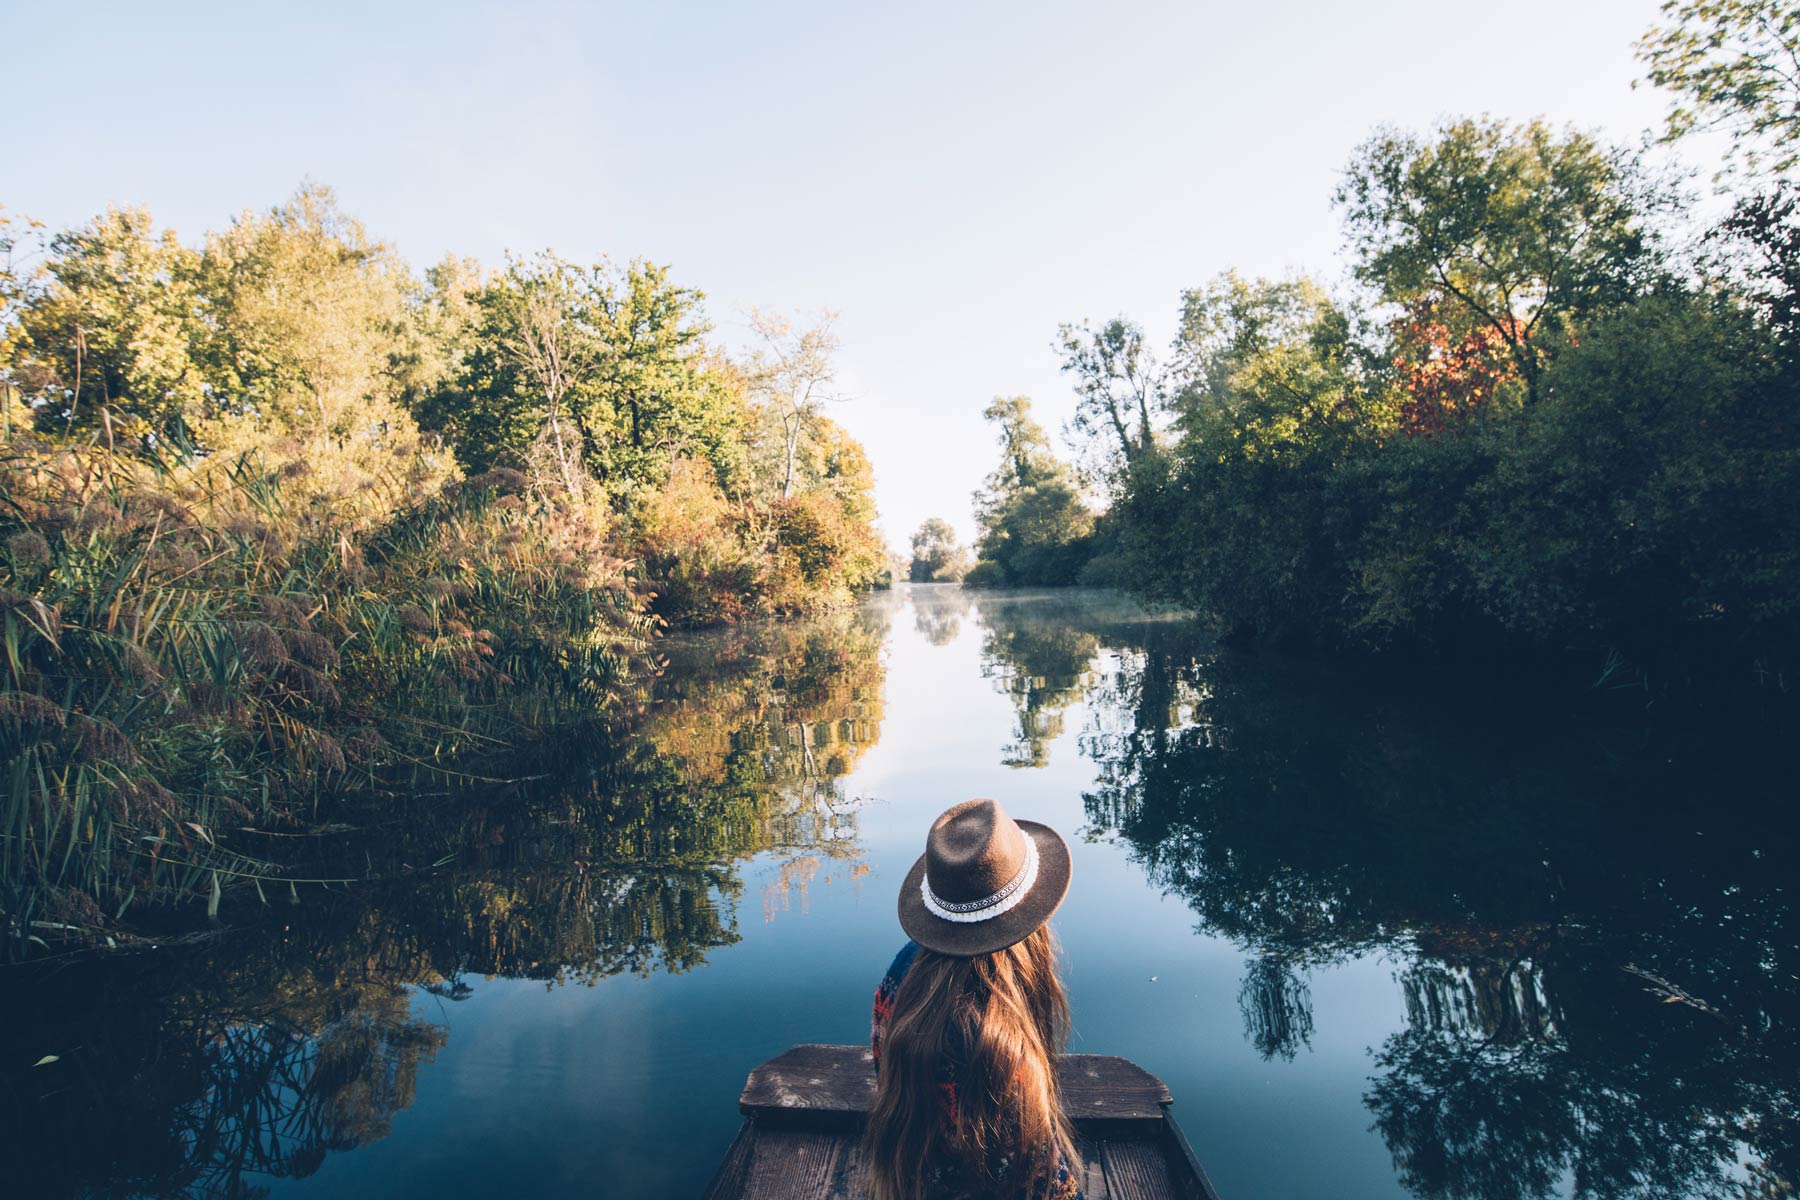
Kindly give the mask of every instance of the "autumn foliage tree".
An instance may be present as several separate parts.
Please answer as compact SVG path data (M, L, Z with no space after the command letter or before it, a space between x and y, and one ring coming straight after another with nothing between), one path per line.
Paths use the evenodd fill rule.
M1507 332L1516 340L1524 336L1514 321L1508 332L1485 323L1470 325L1445 314L1443 302L1422 298L1414 301L1389 325L1395 348L1392 363L1402 397L1397 405L1402 429L1409 435L1439 434L1458 420L1495 402L1521 376Z
M657 625L815 610L848 603L885 568L867 453L826 411L835 345L828 328L768 327L766 355L735 358L710 342L699 293L653 262L575 264L551 254L511 260L498 272L452 256L421 276L316 185L278 205L239 216L192 244L135 209L116 209L56 234L24 220L0 219L0 608L12 652L0 676L0 767L21 783L0 804L13 849L0 857L0 956L24 946L34 928L102 929L133 904L180 903L270 876L235 834L246 823L273 829L316 817L323 800L405 762L423 770L512 750L561 727L597 735L625 710Z
M1575 130L1557 131L1539 121L1517 126L1490 119L1449 121L1429 137L1385 129L1358 148L1337 195L1356 260L1356 274L1386 302L1404 306L1425 302L1467 330L1482 329L1511 356L1529 404L1540 398L1542 373L1552 353L1581 321L1626 301L1639 290L1647 268L1654 264L1644 219L1655 205L1630 158Z

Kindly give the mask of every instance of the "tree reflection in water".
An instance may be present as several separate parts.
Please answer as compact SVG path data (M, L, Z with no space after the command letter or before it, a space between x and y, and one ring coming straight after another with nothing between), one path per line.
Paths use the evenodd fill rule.
M582 747L541 747L535 763L563 763L564 780L415 803L409 811L348 814L363 830L338 842L309 843L295 876L360 880L349 887L269 890L279 921L111 960L81 960L12 974L0 996L0 1118L17 1148L0 1167L0 1196L121 1195L247 1197L265 1193L267 1180L312 1175L330 1154L385 1137L392 1116L412 1103L420 1069L446 1040L446 1029L414 1013L421 990L451 1002L471 994L464 978L484 974L590 986L614 974L687 971L738 939L739 862L773 852L795 873L830 862L827 878L859 876L854 802L842 780L881 731L885 612L868 609L817 622L750 629L665 645L671 667L644 697L644 714L602 771L583 770Z
M1080 743L1097 768L1085 809L1094 835L1121 834L1154 882L1188 900L1204 931L1229 938L1249 956L1239 998L1248 1039L1264 1057L1290 1058L1306 1049L1316 1020L1306 973L1375 951L1396 960L1405 1027L1375 1050L1366 1101L1407 1189L1431 1200L1651 1196L1791 1196L1800 1172L1800 925L1794 910L1795 831L1779 738L1748 733L1650 730L1574 721L1522 697L1515 703L1407 699L1336 677L1317 665L1209 646L1179 626L1089 607L1064 632L1008 630L1003 610L982 613L995 678L1037 680L1098 670ZM1046 686L1017 688L1025 737L1062 693Z
M1291 1061L1300 1049L1310 1047L1313 1025L1310 988L1292 964L1277 954L1263 954L1250 959L1247 963L1239 994L1239 1006L1245 1022L1246 1035L1264 1059L1279 1057Z
M206 1043L199 1067L206 1084L200 1098L177 1108L172 1134L190 1176L187 1191L204 1196L251 1196L263 1191L252 1182L259 1176L308 1176L319 1168L328 1151L351 1149L386 1136L391 1115L412 1103L419 1068L444 1043L442 1028L409 1017L407 996L396 989L381 1003L371 1004L330 1023L313 1036L283 1024L247 1023L223 1027Z
M1016 737L1002 752L1002 763L1015 768L1037 768L1047 764L1047 745L1063 734L1063 711L1085 694L1100 641L1081 621L1085 606L1052 596L1003 594L983 597L978 613L983 629L983 672L999 691L1010 696L1017 714Z
M240 1197L265 1195L264 1179L309 1177L331 1151L351 1149L387 1135L390 1116L412 1102L419 1070L443 1044L443 1029L413 1016L406 988L365 980L345 981L332 1001L316 982L290 969L281 992L258 995L267 961L255 954L242 976L205 995L183 989L184 980L215 965L209 953L180 953L99 984L92 970L68 969L20 998L37 1003L28 1035L14 1021L0 1045L10 1069L30 1046L56 1045L69 1067L50 1079L43 1071L5 1078L6 1126L13 1147L0 1170L10 1196L161 1195Z
M961 633L963 618L968 615L973 605L973 594L958 584L906 584L907 599L914 613L915 629L931 646L945 646L954 641Z

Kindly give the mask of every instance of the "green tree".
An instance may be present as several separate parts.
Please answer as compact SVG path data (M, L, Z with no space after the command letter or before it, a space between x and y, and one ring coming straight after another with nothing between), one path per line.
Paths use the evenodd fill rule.
M545 421L546 399L536 391L523 364L511 349L523 325L527 295L539 291L561 292L565 271L541 261L515 261L501 274L467 292L465 324L448 352L444 374L411 399L420 424L446 438L465 470L478 473L499 466L522 467ZM434 283L429 305L434 308L451 308L452 278L441 275Z
M386 512L448 473L452 465L418 429L393 368L407 349L408 298L417 284L406 265L389 246L371 239L359 222L340 211L330 188L310 185L266 214L243 213L226 231L209 235L197 272L207 316L195 352L208 377L208 403L190 419L201 443L225 462L252 451L274 461L301 464L310 494L361 512Z
M1516 126L1499 121L1466 119L1445 124L1428 140L1397 130L1383 130L1359 148L1335 198L1344 211L1358 277L1377 289L1382 300L1401 305L1437 301L1469 329L1487 329L1505 345L1525 383L1527 402L1536 402L1551 347L1564 340L1579 320L1615 306L1632 296L1652 259L1643 221L1651 204L1629 159L1572 130L1558 132L1540 122Z
M685 452L714 461L736 426L736 412L707 377L703 339L710 328L701 314L702 292L674 284L666 267L637 259L589 294L589 305L580 315L595 342L595 372L591 395L578 395L574 411L589 442L594 465L602 480L654 485L666 475L672 455Z
M840 345L833 328L836 314L826 311L816 325L797 329L789 317L776 313L753 309L750 323L760 343L745 367L745 376L756 408L754 437L760 461L757 475L765 489L772 487L783 500L792 495L799 480L804 449L824 418L825 407L842 398L837 389L834 357Z
M1128 580L1140 591L1193 605L1230 630L1293 640L1316 635L1327 612L1334 621L1352 582L1340 546L1340 530L1354 521L1359 501L1342 487L1343 472L1392 424L1392 401L1382 379L1369 375L1349 317L1309 283L1245 281L1231 275L1187 297L1190 377L1174 449L1135 472L1112 515L1118 524Z
M1073 583L1091 552L1090 541L1096 519L1083 500L1072 470L1054 456L1043 428L1031 417L1029 400L1023 397L997 397L983 413L998 429L1002 454L999 466L975 496L980 560L994 565L977 576L990 583L997 572L1001 582L1018 585L1064 585Z
M201 328L201 301L194 284L198 257L169 230L157 231L149 213L141 209L111 209L85 226L52 236L42 270L11 275L17 285L9 303L8 365L10 377L45 429L63 431L109 426L113 435L159 432L195 415L207 391L207 380L193 353Z
M546 253L513 261L463 303L454 298L467 273L457 269L434 281L431 308L466 322L466 341L440 386L420 398L415 407L426 426L444 431L467 469L525 465L529 461L579 462L621 504L665 483L673 460L683 456L707 460L726 478L737 473L742 441L742 404L708 359L700 292L673 284L665 267L637 260L618 270L603 262L584 267Z
M425 428L438 428L427 417L432 400L447 386L461 368L480 314L479 301L487 274L476 259L451 254L426 270L422 281L410 288L407 300L409 318L402 330L402 341L393 354L391 372L405 404Z
M973 564L967 549L959 543L954 528L941 518L931 518L922 523L911 539L912 556L907 577L913 582L959 582Z
M1559 359L1551 375L1557 398L1508 435L1493 468L1470 491L1470 519L1454 544L1480 606L1509 628L1536 637L1600 634L1641 661L1683 650L1699 661L1762 657L1771 662L1800 635L1800 443L1792 430L1792 383L1767 352L1767 335L1741 311L1696 297L1650 297L1590 328L1579 349Z
M1648 65L1650 82L1674 92L1679 97L1667 116L1666 133L1671 140L1698 129L1720 130L1730 138L1726 162L1739 161L1752 173L1781 173L1800 163L1800 9L1787 0L1667 0L1660 9L1668 23L1654 26L1637 45L1638 57Z
M1739 199L1729 217L1712 233L1712 240L1738 252L1725 273L1734 277L1730 290L1739 293L1761 312L1765 322L1781 342L1791 370L1800 367L1800 188L1785 182L1765 194Z
M1282 280L1246 279L1229 270L1203 286L1182 292L1181 317L1174 348L1174 404L1179 415L1185 416L1204 406L1229 402L1233 379L1248 363L1278 346L1302 344L1329 325L1325 318L1336 311L1324 288L1304 275Z
M1154 418L1166 407L1165 372L1145 343L1143 329L1134 322L1116 317L1096 329L1085 324L1060 326L1057 347L1063 353L1062 372L1074 376L1078 400L1071 427L1107 466L1105 473L1114 477L1152 451L1155 444Z

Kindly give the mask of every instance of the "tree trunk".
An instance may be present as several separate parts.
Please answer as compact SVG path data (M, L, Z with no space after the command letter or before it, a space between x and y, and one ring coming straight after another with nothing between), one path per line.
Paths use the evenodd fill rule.
M1107 407L1109 417L1120 443L1122 453L1128 464L1134 459L1134 448L1117 404L1109 400Z
M795 462L797 455L797 445L800 429L800 417L797 413L792 416L792 425L784 418L785 453L784 478L782 488L782 496L784 500L790 498Z

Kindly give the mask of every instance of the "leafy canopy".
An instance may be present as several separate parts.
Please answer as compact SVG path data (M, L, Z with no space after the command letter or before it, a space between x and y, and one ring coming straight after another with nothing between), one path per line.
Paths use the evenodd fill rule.
M1727 166L1740 164L1750 173L1781 173L1800 163L1800 7L1778 0L1667 0L1661 10L1667 23L1653 27L1637 45L1638 57L1649 66L1648 80L1678 96L1667 117L1666 136L1672 139L1700 129L1714 129L1728 134Z
M913 582L956 582L961 580L973 564L970 554L960 543L952 526L942 518L931 518L922 523L911 539L912 556L909 568L909 579Z
M1031 416L1029 401L1023 397L997 397L983 413L998 429L1002 461L975 497L979 530L978 549L985 580L998 573L1002 582L1024 585L1070 584L1089 556L1088 542L1096 519L1083 500L1073 471L1054 456L1042 426Z
M1649 202L1632 161L1574 130L1556 131L1540 122L1514 126L1500 121L1464 119L1443 125L1430 139L1392 129L1381 131L1358 149L1338 193L1359 278L1375 288L1383 301L1404 305L1419 300L1439 300L1469 328L1486 327L1507 347L1534 401L1550 342L1567 335L1578 319L1618 304L1634 293L1651 257L1643 220Z
M1070 429L1103 465L1103 474L1115 475L1154 450L1154 420L1166 406L1165 371L1147 345L1140 325L1118 317L1096 329L1086 325L1063 324L1059 329L1058 348L1063 353L1062 372L1074 376L1078 400Z

